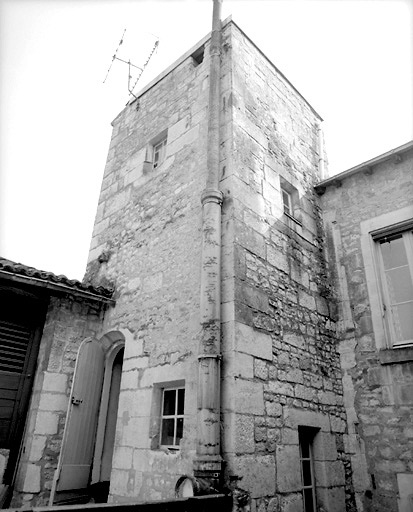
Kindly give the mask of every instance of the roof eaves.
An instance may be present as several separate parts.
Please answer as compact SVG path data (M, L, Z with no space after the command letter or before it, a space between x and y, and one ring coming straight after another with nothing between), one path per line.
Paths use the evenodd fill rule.
M413 140L407 143L371 159L358 165L322 181L315 185L315 189L318 194L323 194L328 186L340 186L343 180L360 172L364 172L367 174L372 174L374 166L388 160L394 158L397 162L401 162L401 155L413 148Z

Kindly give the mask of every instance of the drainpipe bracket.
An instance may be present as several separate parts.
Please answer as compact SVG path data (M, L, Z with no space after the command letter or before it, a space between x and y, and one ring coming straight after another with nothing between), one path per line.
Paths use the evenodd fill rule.
M212 189L208 189L204 190L201 196L201 202L203 206L207 203L212 202L221 205L223 201L223 194L220 190Z

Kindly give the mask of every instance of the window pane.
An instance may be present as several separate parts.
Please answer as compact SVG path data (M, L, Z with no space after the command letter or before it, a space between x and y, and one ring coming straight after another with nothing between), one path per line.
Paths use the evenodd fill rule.
M184 419L182 418L178 418L177 421L177 425L176 440L176 444L179 445L179 441L182 439L183 435L183 427Z
M183 415L184 413L184 404L185 390L183 389L179 389L178 392L178 405L177 414L179 415Z
M173 445L174 441L174 421L176 421L172 418L170 419L163 419L162 422L161 443L161 445Z
M413 301L407 303L398 305L396 306L392 306L392 312L393 322L396 334L396 341L407 341L413 339Z
M311 466L311 462L308 460L303 460L302 463L303 484L305 486L310 486L312 485Z
M385 270L395 268L407 264L407 259L405 245L401 234L395 239L394 239L389 242L380 242L380 246L382 254L384 267Z
M301 451L301 458L308 458L310 457L309 444L308 440L302 435L300 435L300 441L299 439Z
M393 304L408 301L413 299L413 286L410 273L408 266L404 266L391 270L387 270L385 273L389 291L389 297L391 304Z
M176 390L165 390L164 393L164 400L163 415L174 415L175 413L175 402Z
M314 512L314 506L313 489L305 489L304 491L303 489L304 504L304 508L305 512Z

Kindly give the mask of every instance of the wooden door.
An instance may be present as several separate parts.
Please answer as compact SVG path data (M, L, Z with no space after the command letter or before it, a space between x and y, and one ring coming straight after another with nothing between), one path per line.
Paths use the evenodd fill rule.
M58 491L64 491L82 489L86 489L88 485L93 457L96 431L101 395L104 370L104 352L100 343L96 340L85 340L80 347L78 354L72 389L71 398L66 424L60 461L60 469L56 489Z

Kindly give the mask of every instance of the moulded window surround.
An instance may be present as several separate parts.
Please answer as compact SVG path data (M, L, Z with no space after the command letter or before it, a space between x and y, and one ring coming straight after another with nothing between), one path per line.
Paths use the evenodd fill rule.
M397 332L401 333L400 329L405 329L397 316L397 305L402 303L406 304L410 301L402 300L398 302L400 298L405 299L409 297L409 280L403 279L402 288L396 289L401 278L400 273L412 279L412 248L411 235L413 227L413 206L409 206L365 221L360 223L361 235L361 245L366 277L366 281L370 304L373 329L376 345L379 350L400 348L412 345L413 341L402 340L403 336L398 336ZM392 259L397 264L397 256L395 252L389 261L389 248L396 250L397 246L406 250L407 263L403 265L396 265L390 269ZM400 309L408 307L403 305Z

